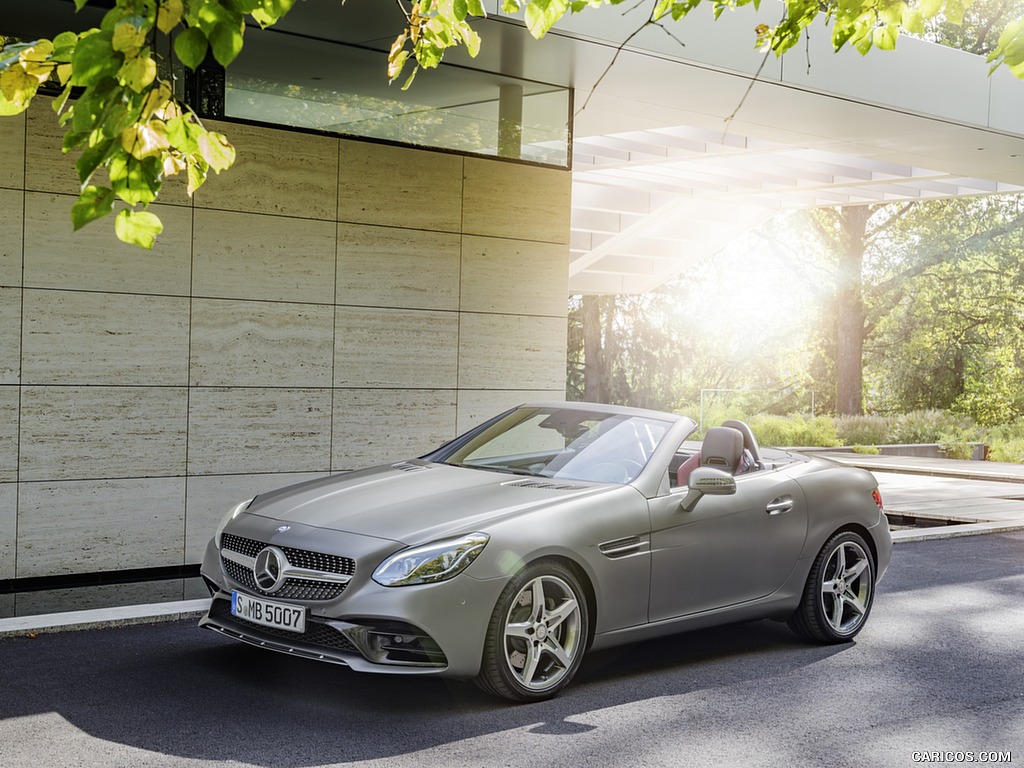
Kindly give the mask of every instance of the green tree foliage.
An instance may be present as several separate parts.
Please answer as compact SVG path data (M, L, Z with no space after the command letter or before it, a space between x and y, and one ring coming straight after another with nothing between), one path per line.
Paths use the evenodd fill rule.
M853 407L840 396L833 407L836 414L860 414L862 405L873 411L903 411L911 409L950 409L972 416L981 424L997 423L1024 409L1020 373L1024 279L1019 262L1024 240L1024 211L1018 196L1002 198L963 198L916 204L892 204L858 209L827 209L808 212L791 220L789 233L776 232L772 240L792 269L828 289L820 291L818 333L808 342L815 355L812 367L815 391L858 392ZM854 218L862 249L853 270L849 260L849 235ZM844 313L849 320L845 334L841 333ZM827 408L824 396L817 401Z
M193 70L209 55L227 67L242 51L247 18L263 28L274 24L290 11L296 0L116 0L99 27L79 34L64 31L50 40L0 41L0 117L24 111L42 84L54 80L65 90L54 105L65 132L63 151L75 153L82 194L71 212L75 229L114 212L115 199L123 202L115 218L115 231L120 239L150 248L162 225L146 208L158 197L164 178L184 173L190 194L203 183L208 173L225 171L234 161L234 149L223 134L206 129L192 110L175 98L167 67L158 54L157 36L170 36L174 57ZM928 21L936 18L959 24L972 0L785 0L782 21L755 26L753 44L780 56L797 44L804 29L822 14L830 25L835 49L849 45L866 54L873 47L892 49L901 31L922 34ZM420 68L436 68L449 48L462 45L475 57L482 42L471 21L486 14L481 0L419 0L403 6L406 22L388 52L387 75L394 82L410 67L406 88ZM621 3L625 0L503 0L504 13L522 13L533 36L542 37L564 15ZM703 4L716 15L745 6L759 7L759 0L652 0L645 26L678 21ZM1016 75L1024 77L1024 22L1011 21L988 56L997 65L1005 63ZM79 11L90 0L74 0ZM72 89L81 93L71 101Z
M892 308L879 324L875 336L866 351L866 365L877 408L882 410L943 409L968 415L983 426L1009 422L1024 412L1024 265L1020 259L1024 244L1024 230L1020 225L1024 202L1017 196L953 201L921 207L893 233L894 262L910 257L908 250L926 254L931 247L950 256L942 260L926 259L909 283L886 303ZM897 290L891 283L887 286L891 295Z
M988 56L997 48L1001 32L1024 17L1024 5L1017 0L975 0L965 9L962 19L959 23L953 23L942 15L934 16L926 25L925 38L956 48L980 55Z

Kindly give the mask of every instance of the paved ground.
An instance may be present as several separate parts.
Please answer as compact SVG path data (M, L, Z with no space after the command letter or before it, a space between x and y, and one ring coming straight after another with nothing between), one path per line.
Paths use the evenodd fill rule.
M1002 482L919 476L877 472L876 474L887 512L921 518L964 523L991 522L1024 523L1024 486Z
M553 702L511 707L464 685L367 675L252 648L200 630L191 621L2 639L0 643L0 759L2 766L233 767L379 766L389 768L482 768L585 765L589 768L752 766L893 768L958 753L977 759L995 752L1024 762L1024 664L1020 663L1024 628L1024 532L901 543L881 587L869 624L854 644L826 647L803 644L776 622L755 622L636 645L590 658L576 684Z
M937 529L918 529L910 531L899 531L894 535L899 541L939 536L980 534L1000 529L1024 528L1024 465L1000 463L890 456L871 456L829 453L828 458L871 470L877 478L887 512L923 522L931 521L945 524L959 524Z

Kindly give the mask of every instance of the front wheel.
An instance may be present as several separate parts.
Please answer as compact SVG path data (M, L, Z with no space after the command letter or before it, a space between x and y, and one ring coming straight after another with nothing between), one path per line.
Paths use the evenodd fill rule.
M572 571L557 562L542 563L529 566L512 579L500 595L488 626L481 671L476 680L477 684L486 691L504 698L522 702L539 701L553 697L568 684L579 668L588 640L588 607L585 595Z
M873 600L875 581L875 567L867 544L859 534L848 531L834 535L822 548L812 566L799 607L789 619L791 629L808 639L823 643L840 643L849 641L859 633L868 618Z

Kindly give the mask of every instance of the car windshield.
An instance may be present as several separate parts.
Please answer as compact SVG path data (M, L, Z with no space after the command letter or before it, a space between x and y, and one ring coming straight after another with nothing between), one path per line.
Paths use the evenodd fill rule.
M455 450L442 460L445 464L500 472L559 479L615 483L629 483L639 475L659 442L671 425L668 421L640 416L573 409L541 408L522 408L514 411Z

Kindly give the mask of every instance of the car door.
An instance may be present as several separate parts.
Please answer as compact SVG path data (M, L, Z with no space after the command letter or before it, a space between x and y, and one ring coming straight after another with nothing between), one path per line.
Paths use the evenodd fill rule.
M687 493L685 486L650 500L652 564L649 618L652 622L701 612L758 599L770 594L780 587L791 573L802 549L807 531L807 506L800 486L783 472L765 470L736 477L736 494L727 496L703 496L690 512L682 511L680 503Z

